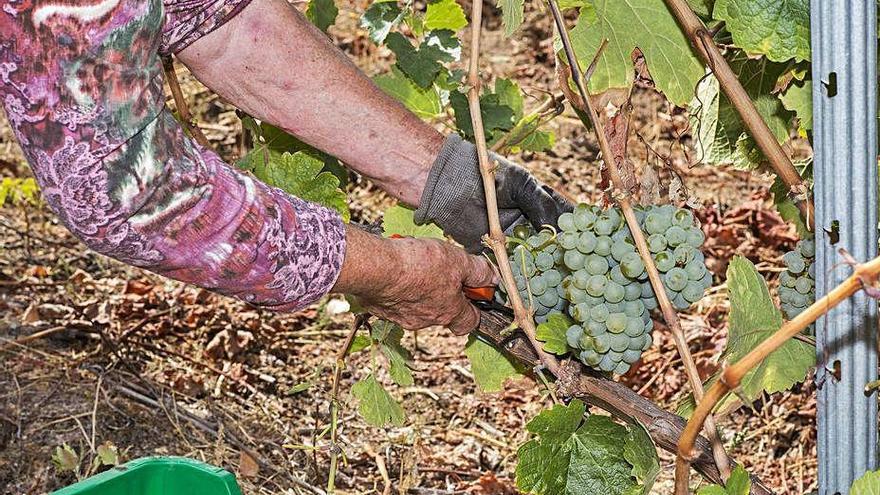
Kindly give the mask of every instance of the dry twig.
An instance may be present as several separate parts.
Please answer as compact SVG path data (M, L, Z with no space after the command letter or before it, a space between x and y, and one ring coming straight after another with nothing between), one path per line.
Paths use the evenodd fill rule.
M167 57L163 59L163 69L165 74L165 78L171 92L179 116L186 128L198 144L206 148L211 148L210 142L198 126L189 109L179 83L172 58Z

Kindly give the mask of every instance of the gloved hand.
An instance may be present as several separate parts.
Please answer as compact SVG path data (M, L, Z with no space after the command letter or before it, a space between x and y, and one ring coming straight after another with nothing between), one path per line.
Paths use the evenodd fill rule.
M476 148L474 144L463 140L458 135L452 134L446 140L429 173L419 206L414 217L416 224L435 223L473 254L482 250L481 237L488 232L488 219ZM552 190L535 179L527 170L496 154L490 152L490 159L496 167L495 176L500 223L506 234L510 234L514 226L529 222L537 229L546 224L556 226L556 220L561 213L572 210L573 206Z

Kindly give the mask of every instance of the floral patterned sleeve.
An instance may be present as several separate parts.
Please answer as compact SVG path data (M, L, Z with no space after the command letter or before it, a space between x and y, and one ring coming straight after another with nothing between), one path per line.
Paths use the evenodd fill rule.
M61 221L93 250L145 269L275 310L296 310L313 302L332 288L340 270L345 249L345 231L340 217L327 208L300 200L246 176L188 138L164 105L160 52L175 52L221 24L245 4L247 0L219 2L207 0L165 1L170 5L167 19L161 0L0 0L0 94L9 120L48 203Z

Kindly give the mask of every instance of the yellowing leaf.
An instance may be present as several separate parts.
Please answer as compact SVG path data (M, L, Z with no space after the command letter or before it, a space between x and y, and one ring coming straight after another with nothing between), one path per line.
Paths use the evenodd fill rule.
M862 477L855 481L851 487L849 494L852 495L880 495L880 471L871 471L864 474Z
M441 29L448 29L452 31L456 31L466 26L468 22L462 7L454 0L437 0L435 1L429 1L424 21L424 27L430 30Z
M60 472L69 472L78 473L79 470L80 460L79 456L73 448L66 443L56 447L51 459L56 468Z
M427 238L446 239L442 230L434 224L416 225L414 221L414 211L401 205L397 205L389 208L384 212L383 227L383 236L388 237L395 235L417 238Z

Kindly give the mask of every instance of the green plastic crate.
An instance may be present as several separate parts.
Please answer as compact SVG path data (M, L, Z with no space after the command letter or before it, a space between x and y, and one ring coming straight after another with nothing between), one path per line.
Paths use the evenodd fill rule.
M181 457L148 457L131 461L57 491L52 495L242 495L233 474L223 469L190 459Z

